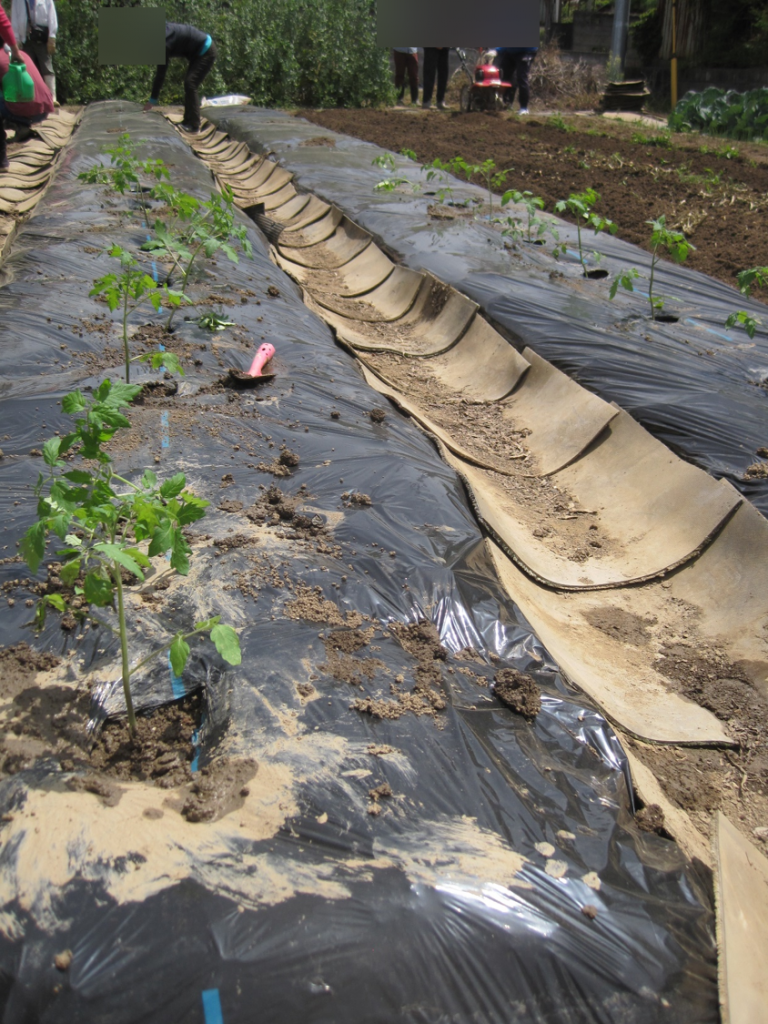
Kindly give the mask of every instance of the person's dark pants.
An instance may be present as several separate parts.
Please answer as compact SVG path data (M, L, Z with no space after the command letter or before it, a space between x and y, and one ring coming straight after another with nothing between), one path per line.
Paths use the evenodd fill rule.
M395 86L398 91L398 102L402 101L405 88L404 84L406 72L408 76L412 104L418 103L418 55L393 51L395 70Z
M215 44L212 42L208 50L202 55L196 57L190 61L187 73L184 81L185 95L184 122L186 126L195 130L199 129L201 120L200 101L198 90L201 84L210 71L215 61L216 53Z
M432 96L436 76L437 78L437 101L438 105L444 102L448 79L449 57L449 48L425 48L424 53L423 94L422 99L424 104L431 103Z
M6 121L15 128L18 126L29 127L33 124L41 122L46 118L47 114L42 114L32 117L23 117L15 114L8 108L3 99L2 93L0 93L0 163L4 162L7 152L7 139L5 125Z
M515 54L501 53L497 58L502 80L510 83L512 87L505 98L506 105L511 106L517 90L519 96L520 109L527 109L529 105L529 83L530 69L536 54Z

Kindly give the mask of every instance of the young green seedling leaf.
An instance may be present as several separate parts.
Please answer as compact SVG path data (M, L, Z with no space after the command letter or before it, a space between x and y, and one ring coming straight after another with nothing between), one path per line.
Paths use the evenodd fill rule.
M235 630L229 625L217 624L210 630L210 636L222 658L230 664L238 666L241 662L241 650L238 636Z
M175 675L180 677L182 674L189 656L190 648L186 642L182 634L177 634L172 643L170 649L170 656L172 668Z

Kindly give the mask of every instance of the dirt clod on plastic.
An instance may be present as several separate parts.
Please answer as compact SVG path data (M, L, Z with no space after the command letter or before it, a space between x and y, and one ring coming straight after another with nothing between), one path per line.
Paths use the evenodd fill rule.
M660 834L664 831L665 819L663 809L657 804L649 804L636 812L635 817L635 821L637 825L642 831Z
M71 950L67 949L54 955L54 965L56 969L62 972L66 972L72 964L73 956Z
M541 711L541 696L540 691L532 677L509 667L498 671L494 677L495 683L493 689L494 695L516 713L528 718L533 718Z
M181 813L190 822L205 822L214 821L242 805L245 798L250 792L247 784L256 774L259 765L253 758L218 758L195 774L190 795L182 806Z

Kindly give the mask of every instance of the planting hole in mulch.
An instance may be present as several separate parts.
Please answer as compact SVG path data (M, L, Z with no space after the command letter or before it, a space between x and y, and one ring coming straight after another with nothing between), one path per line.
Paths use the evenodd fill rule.
M132 740L126 719L109 719L94 738L86 732L92 704L89 689L77 683L73 667L67 660L46 652L37 652L24 642L0 650L0 778L29 769L43 756L58 759L68 789L93 793L105 808L118 805L125 783L143 782L168 790L169 807L193 822L214 821L242 805L248 793L248 784L258 770L257 762L250 758L218 757L195 771L198 749L192 740L201 724L203 699L199 692L137 716L137 737Z
M276 374L272 373L253 376L243 371L233 368L228 368L226 376L219 381L224 387L236 389L240 390L245 389L251 389L270 382L275 378Z

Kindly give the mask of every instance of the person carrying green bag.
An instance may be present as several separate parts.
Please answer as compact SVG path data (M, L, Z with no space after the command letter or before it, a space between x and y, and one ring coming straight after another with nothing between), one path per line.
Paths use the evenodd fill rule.
M6 122L14 126L17 132L16 141L21 141L29 132L32 125L45 119L54 109L52 97L31 57L19 50L12 25L0 6L0 43L4 43L10 50L10 58L5 48L0 47L0 172L8 169ZM30 98L29 83L31 79L33 92Z
M0 42L9 47L12 60L17 63L23 63L23 59L17 44L11 23L1 6L0 8ZM0 171L9 168L6 150L6 134L2 122L2 106L4 102L2 98L2 85L0 79Z

